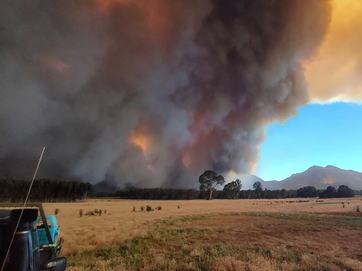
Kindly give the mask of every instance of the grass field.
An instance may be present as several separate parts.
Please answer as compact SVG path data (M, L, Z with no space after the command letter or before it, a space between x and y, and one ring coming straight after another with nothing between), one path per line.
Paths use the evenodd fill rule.
M57 216L58 222L61 227L61 236L65 239L62 254L68 258L68 270L225 270L362 270L362 215L356 211L356 206L362 206L361 197L351 199L332 199L317 203L315 199L261 200L245 200L143 201L106 199L102 200L91 200L79 203L61 203L45 204L46 213L54 213L55 208L59 209ZM101 208L102 216L85 216L85 212ZM139 207L151 205L154 211L149 212L141 211ZM83 217L79 216L79 209L83 209ZM155 210L156 206L162 206L162 210Z

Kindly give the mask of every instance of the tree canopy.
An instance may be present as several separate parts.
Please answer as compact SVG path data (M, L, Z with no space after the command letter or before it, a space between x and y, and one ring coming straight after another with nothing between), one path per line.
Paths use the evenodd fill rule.
M301 188L297 190L297 196L299 197L303 197L305 198L310 197L317 197L318 195L317 189L313 186L308 186Z
M261 194L263 190L262 191L262 186L261 182L258 181L253 184L253 188L255 189L255 193L256 193L258 198L260 199Z
M340 185L337 192L338 197L344 198L349 197L353 197L354 195L354 194L353 190L346 185Z
M222 175L218 175L215 171L210 170L206 170L199 178L200 188L201 191L209 190L209 200L213 199L212 198L212 193L217 185L223 185L225 182L224 178Z
M325 190L321 193L319 194L319 198L333 198L337 197L337 192L336 188L332 186L328 186L326 190Z
M226 197L230 199L236 199L239 197L239 193L241 189L242 185L240 180L238 179L236 180L231 182L225 185L223 191L224 192Z

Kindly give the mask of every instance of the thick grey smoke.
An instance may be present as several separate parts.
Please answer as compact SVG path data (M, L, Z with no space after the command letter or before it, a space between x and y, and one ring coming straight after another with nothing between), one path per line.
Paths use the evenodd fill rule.
M0 140L0 175L22 178L30 178L42 147L47 146L39 177L76 178L92 182L108 180L121 185L128 183L144 186L166 186L183 187L192 186L204 170L213 169L223 174L231 170L240 173L250 172L259 158L259 148L265 137L264 126L276 120L283 121L297 114L297 109L308 103L308 91L300 60L309 56L321 43L329 23L331 3L326 0L231 1L213 0L171 0L45 1L4 0L0 4Z

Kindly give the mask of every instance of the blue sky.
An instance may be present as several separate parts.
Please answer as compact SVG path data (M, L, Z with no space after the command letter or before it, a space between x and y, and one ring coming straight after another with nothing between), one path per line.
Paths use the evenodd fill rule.
M315 165L322 166L332 165L344 169L350 169L362 172L362 105L353 103L337 102L339 103L319 104L311 104L306 107L299 109L299 115L286 122L281 126L277 123L268 126L266 139L260 149L260 159L253 174L258 176L265 180L281 180L289 176L294 173L302 172Z

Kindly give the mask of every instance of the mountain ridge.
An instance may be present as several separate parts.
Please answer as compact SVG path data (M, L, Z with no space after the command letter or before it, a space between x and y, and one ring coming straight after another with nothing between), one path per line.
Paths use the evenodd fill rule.
M331 165L327 165L326 167L317 166L313 166L309 167L306 171L299 173L295 173L281 181L262 181L263 188L272 189L284 189L288 190L293 189L298 189L305 186L314 186L318 189L324 189L329 186L333 186L337 188L341 185L346 185L353 189L358 190L362 190L362 173L352 170L345 170Z

